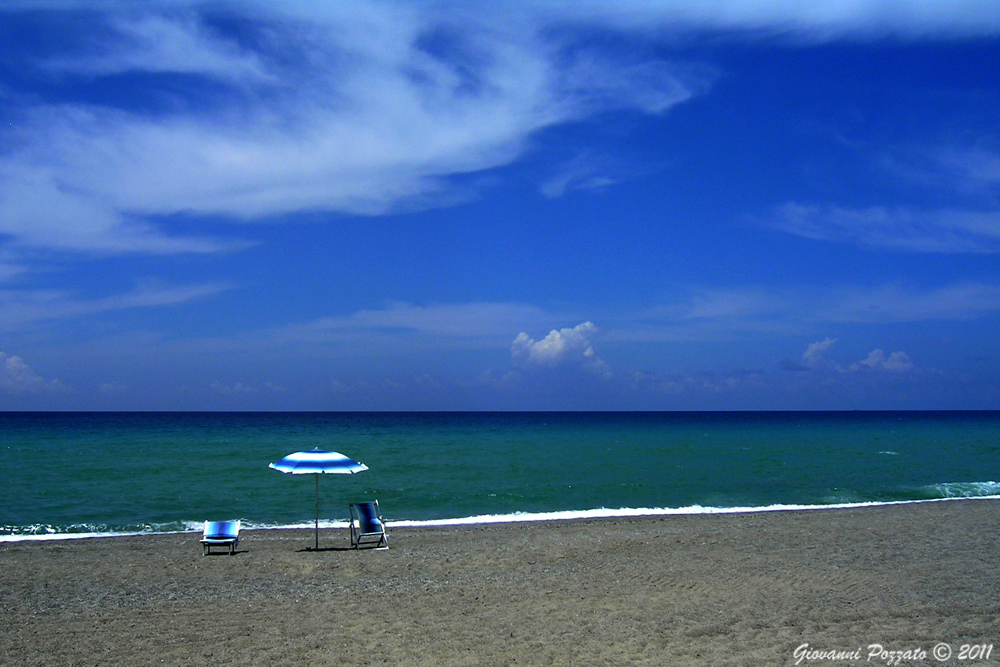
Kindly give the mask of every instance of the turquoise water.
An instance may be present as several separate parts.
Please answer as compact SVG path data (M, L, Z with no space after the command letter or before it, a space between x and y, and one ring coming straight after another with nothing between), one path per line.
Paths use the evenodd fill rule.
M846 413L0 413L0 540L35 534L80 534L186 530L207 519L239 518L251 526L311 525L314 513L314 476L281 474L267 466L290 452L318 448L338 451L367 464L370 470L356 475L321 475L321 522L333 526L346 519L348 502L377 498L388 521L415 524L457 520L481 522L510 518L544 518L557 511L564 516L712 510L739 508L799 507L1000 495L1000 412L854 412Z

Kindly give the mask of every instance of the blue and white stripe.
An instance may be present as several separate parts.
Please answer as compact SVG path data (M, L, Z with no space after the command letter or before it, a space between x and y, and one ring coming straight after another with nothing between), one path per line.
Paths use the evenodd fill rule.
M289 455L276 462L269 464L269 467L283 472L295 474L318 473L351 474L367 470L367 466L337 452L325 451L317 449L307 452L297 452Z

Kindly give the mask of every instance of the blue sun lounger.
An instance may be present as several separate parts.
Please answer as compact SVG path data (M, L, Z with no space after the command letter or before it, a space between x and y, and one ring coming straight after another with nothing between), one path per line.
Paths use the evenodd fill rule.
M384 518L379 514L378 500L372 502L356 503L350 505L351 519L350 523L351 537L351 544L358 550L363 543L372 544L378 549L388 549L388 538Z
M219 522L205 521L203 536L200 541L203 546L203 555L208 555L213 546L228 547L230 556L234 553L239 540L240 520Z

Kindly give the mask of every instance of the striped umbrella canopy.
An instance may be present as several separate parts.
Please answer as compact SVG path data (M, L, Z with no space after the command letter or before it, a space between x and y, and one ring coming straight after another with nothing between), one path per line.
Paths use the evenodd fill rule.
M288 455L276 462L270 463L269 467L285 473L298 474L316 474L316 482L315 547L318 551L319 482L319 474L323 473L334 474L352 474L369 469L366 465L337 452L325 451L317 449L307 452L296 452Z

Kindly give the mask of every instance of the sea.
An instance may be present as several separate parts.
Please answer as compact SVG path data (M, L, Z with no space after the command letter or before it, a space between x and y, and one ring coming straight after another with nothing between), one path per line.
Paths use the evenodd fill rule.
M377 499L389 527L692 513L778 511L1000 496L1000 412L766 412L292 413L128 412L124 413L0 412L0 541L55 539L200 530L204 520L241 519L245 528L313 527L318 487L320 527L346 526L349 503ZM289 453L317 449L341 452L369 467L354 475L289 475L267 467Z

